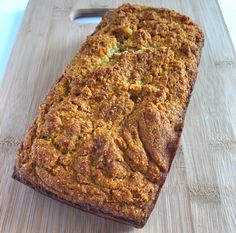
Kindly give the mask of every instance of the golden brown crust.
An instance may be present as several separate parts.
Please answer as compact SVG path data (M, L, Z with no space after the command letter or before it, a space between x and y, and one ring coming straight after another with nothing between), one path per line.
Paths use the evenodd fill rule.
M18 177L35 187L39 187L76 206L90 206L90 209L100 210L103 214L112 216L137 226L142 226L146 223L175 155L182 130L185 113L197 72L197 67L204 38L202 33L198 26L187 17L165 9L158 9L134 5L126 4L114 10L107 12L102 21L97 27L93 35L89 36L79 52L65 70L64 74L54 85L40 107L40 112L25 137L18 152L16 166Z

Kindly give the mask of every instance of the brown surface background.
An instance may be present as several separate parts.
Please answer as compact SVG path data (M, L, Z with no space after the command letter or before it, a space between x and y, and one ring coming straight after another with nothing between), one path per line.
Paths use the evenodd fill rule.
M174 9L189 16L200 24L205 33L205 45L202 54L198 77L186 117L185 126L180 148L153 212L146 226L140 230L91 215L48 198L11 179L17 147L26 129L35 116L39 105L48 89L57 77L62 73L64 68L79 48L87 35L93 32L95 25L91 24L81 25L72 23L69 16L78 9L87 8L107 8L116 7L126 1L55 0L31 0L28 5L25 16L8 64L4 79L0 82L0 157L1 161L0 170L0 232L12 233L19 232L35 233L39 232L58 233L70 232L89 233L132 232L157 233L193 233L212 232L236 233L236 56L219 8L217 0L192 0L128 1L135 3L146 4L157 7L165 7Z

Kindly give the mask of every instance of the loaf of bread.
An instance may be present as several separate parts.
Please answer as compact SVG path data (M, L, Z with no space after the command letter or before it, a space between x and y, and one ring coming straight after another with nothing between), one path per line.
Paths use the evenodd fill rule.
M13 177L44 194L73 206L92 213L137 227L143 227L147 220L153 208L168 173L177 149L183 126L186 110L197 74L197 68L204 39L201 29L187 17L171 10L154 8L136 5L126 4L107 12L93 34L89 36L79 51L46 96L37 116L21 143L18 153Z

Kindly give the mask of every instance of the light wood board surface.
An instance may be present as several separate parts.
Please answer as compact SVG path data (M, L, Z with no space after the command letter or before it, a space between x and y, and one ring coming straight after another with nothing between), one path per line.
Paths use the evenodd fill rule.
M140 230L94 216L60 203L42 195L23 185L11 179L17 147L29 124L36 115L38 107L49 87L57 79L76 52L89 33L93 32L95 25L80 25L72 23L69 16L72 12L82 8L89 8L116 7L124 1L109 1L35 0L30 1L3 80L0 85L0 200L0 233L20 233L24 232L33 233L63 233L67 232L90 233L119 233L123 232L168 233L236 233L236 56L219 8L217 0L189 0L130 1L130 2L174 9L189 16L199 23L205 33L205 44L199 69L199 73L186 118L186 122L180 148L153 212L146 226Z

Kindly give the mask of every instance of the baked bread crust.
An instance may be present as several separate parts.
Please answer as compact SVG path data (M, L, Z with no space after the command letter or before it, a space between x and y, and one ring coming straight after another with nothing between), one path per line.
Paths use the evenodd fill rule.
M187 17L173 11L136 5L124 4L118 8L107 12L93 34L87 37L79 52L66 68L64 73L57 81L47 95L40 107L39 113L23 140L17 155L16 165L13 177L44 194L73 206L92 213L137 227L143 227L151 213L177 150L183 126L186 110L197 74L197 69L204 40L203 34L200 28Z

